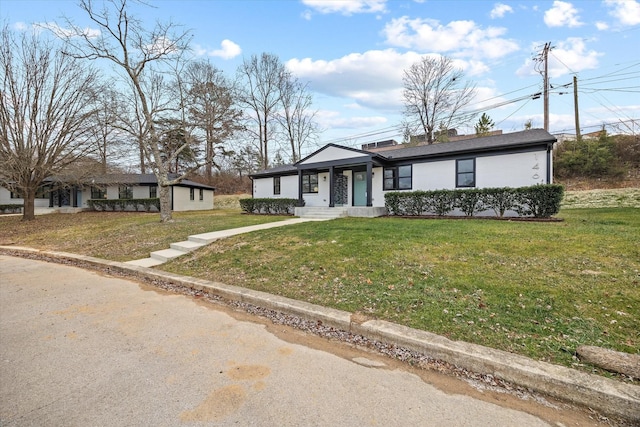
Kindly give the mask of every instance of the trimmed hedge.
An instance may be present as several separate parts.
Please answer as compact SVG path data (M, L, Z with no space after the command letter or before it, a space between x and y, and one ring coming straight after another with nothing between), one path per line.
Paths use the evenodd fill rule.
M0 213L22 213L22 210L24 206L23 204L0 204Z
M257 214L294 214L295 209L298 205L298 199L286 198L247 198L245 199L240 199L239 201L242 211L246 213Z
M96 211L144 211L149 212L154 207L158 212L160 209L160 202L159 198L147 198L143 199L91 199L86 201L89 209Z
M385 194L385 204L389 215L402 216L417 216L434 214L440 216L451 214L457 207L465 216L474 216L476 213L492 209L497 217L503 217L506 211L512 210L522 216L530 216L538 218L548 218L559 212L561 203L564 193L564 188L560 185L551 184L549 185L537 185L529 187L511 188L462 189L450 190L400 192L390 192Z

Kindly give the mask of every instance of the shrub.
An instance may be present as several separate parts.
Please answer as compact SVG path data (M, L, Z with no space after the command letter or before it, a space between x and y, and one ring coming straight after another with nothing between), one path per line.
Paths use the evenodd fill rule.
M160 202L159 198L147 198L145 199L93 199L87 200L87 205L91 210L100 211L123 211L130 210L139 211L141 208L148 212L154 207L158 212L160 209Z
M457 192L456 203L455 205L467 216L473 216L474 212L485 210L485 194L482 190L476 189L468 189Z
M21 213L24 206L23 204L0 204L0 213Z
M456 193L464 190L437 190L429 192L429 197L431 200L430 206L432 211L439 216L443 216L451 212L455 208L456 204L457 195Z
M284 198L246 198L239 200L240 206L243 212L254 214L293 214L297 205L298 207L298 199Z
M457 207L467 216L472 216L477 212L488 209L492 209L498 217L503 217L506 211L513 210L521 216L533 216L537 218L547 218L559 212L560 206L565 189L560 185L537 185L532 187L512 188L463 189L453 190L419 191L407 192L390 192L385 194L385 204L389 215L404 216L418 216L427 213L432 213L439 216L447 215Z
M532 216L538 218L548 218L559 212L561 203L564 193L564 187L560 185L555 184L551 185L537 185L529 187L522 187L517 189L516 199L517 203L514 209L519 215L526 216Z
M487 209L493 209L497 217L503 217L505 212L508 210L513 210L516 202L516 198L515 196L516 192L513 188L504 187L502 188L488 188L482 190L484 194L483 196L485 205Z

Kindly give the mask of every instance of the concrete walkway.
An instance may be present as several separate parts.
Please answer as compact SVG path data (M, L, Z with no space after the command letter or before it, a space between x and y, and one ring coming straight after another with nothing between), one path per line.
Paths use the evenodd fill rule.
M170 260L186 254L199 248L207 245L217 240L240 234L248 233L256 231L314 221L325 221L333 218L294 218L287 220L255 225L231 229L216 231L188 236L187 240L170 244L170 248L163 250L151 252L150 257L126 262L126 264L144 267L153 267L164 263Z

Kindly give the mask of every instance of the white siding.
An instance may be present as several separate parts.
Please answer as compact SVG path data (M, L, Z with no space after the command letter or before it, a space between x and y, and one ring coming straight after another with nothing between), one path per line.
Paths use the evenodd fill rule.
M199 200L199 189L194 187L194 200L190 200L190 188L185 187L173 186L173 211L209 210L213 208L214 201L213 190L203 189L203 200Z
M289 198L298 199L298 176L296 175L281 176L281 192L279 195L275 195L273 191L273 185L274 179L273 177L261 178L257 178L253 179L253 197L258 198Z
M365 154L349 150L337 147L330 146L311 157L300 163L303 164L307 164L323 162L337 160L349 159L353 158L366 157L368 156Z
M7 189L3 187L0 187L0 204L16 204L20 205L24 204L24 200L21 198L17 198L11 199L11 192ZM34 207L49 207L49 197L45 198L36 198L34 201Z
M499 187L520 187L546 183L546 151L541 150L536 152L522 153L488 157L478 157L476 160L476 188Z

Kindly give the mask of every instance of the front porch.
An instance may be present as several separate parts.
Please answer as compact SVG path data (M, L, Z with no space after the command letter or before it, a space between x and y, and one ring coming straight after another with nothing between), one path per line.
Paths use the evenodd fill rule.
M295 216L302 218L329 218L352 217L365 217L370 218L383 216L387 215L387 211L385 207L366 207L362 206L340 207L295 207Z

